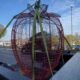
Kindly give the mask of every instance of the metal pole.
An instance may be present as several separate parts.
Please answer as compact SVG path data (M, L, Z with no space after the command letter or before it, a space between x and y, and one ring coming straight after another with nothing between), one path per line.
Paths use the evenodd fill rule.
M71 5L71 34L73 37L73 15L72 17L73 13L72 14L73 7ZM72 37L71 45L73 45L73 39Z
M73 35L73 22L72 17L73 19L72 14L73 16L72 12L73 8L71 5L71 35Z

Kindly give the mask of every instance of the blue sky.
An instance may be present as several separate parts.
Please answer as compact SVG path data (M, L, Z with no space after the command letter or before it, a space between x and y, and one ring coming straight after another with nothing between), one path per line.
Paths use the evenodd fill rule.
M79 33L80 35L80 0L42 0L42 3L48 4L49 8L48 9L49 12L54 12L60 14L61 16L60 20L61 20L64 30L64 33L67 34L71 34L71 20L70 22L71 18L71 15L70 6L73 6L73 16L72 14L73 18L73 33L76 34L74 33ZM3 24L5 26L13 16L17 14L23 10L27 7L27 3L31 3L31 4L35 2L35 0L1 0L0 3L0 24ZM10 38L10 33L12 25L8 28L7 33L7 35L2 39L6 38L7 40L9 38L10 40L9 36Z

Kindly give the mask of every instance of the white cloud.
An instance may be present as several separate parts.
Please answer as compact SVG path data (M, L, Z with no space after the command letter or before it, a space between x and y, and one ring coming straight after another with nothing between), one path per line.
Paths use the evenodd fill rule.
M54 12L60 12L65 10L71 7L70 6L75 6L75 2L71 0L62 0L62 1L61 0L55 0L56 2L54 2L54 0L53 0L53 2L50 2L50 4L49 4L49 9L50 9L50 11L54 11ZM52 0L51 0L52 1ZM52 5L51 5L52 4Z
M73 18L73 31L74 35L76 32L79 33L80 33L80 8L75 8L74 10L73 8L73 13L72 18L73 16L72 20ZM65 34L70 34L71 32L71 17L70 12L64 16L62 16L61 20L63 25Z

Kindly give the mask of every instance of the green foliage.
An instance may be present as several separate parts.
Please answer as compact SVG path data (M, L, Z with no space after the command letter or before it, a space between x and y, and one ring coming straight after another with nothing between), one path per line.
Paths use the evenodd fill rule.
M0 38L4 37L6 33L6 28L5 28L1 30L0 31Z
M7 28L8 28L12 21L13 21L14 17L13 17L6 26L6 27L1 30L0 33L0 38L4 37L6 33Z
M76 45L80 45L80 39L78 39L76 35L65 35L66 38L71 45L75 44ZM66 41L64 41L64 45L67 45Z

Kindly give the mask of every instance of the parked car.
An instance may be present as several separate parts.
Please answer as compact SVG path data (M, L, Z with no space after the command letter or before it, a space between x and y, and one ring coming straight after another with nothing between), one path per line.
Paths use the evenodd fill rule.
M78 50L80 50L80 45L75 45L75 49Z

